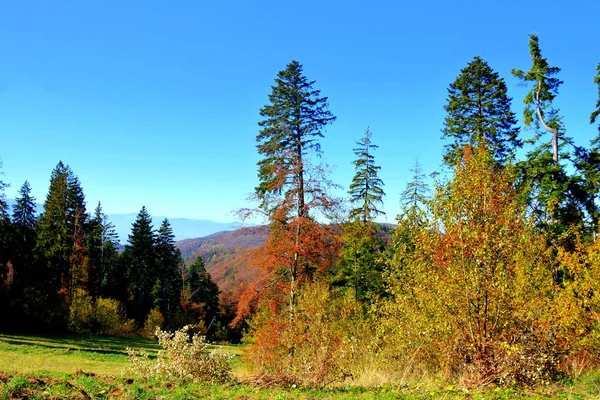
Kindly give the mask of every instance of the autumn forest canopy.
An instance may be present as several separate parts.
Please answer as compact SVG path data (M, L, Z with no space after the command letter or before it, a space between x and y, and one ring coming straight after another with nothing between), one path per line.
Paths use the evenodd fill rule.
M319 386L350 380L360 383L375 375L383 383L430 377L472 388L488 385L536 385L552 382L600 367L600 202L600 62L595 76L589 76L590 90L598 93L598 102L590 105L590 124L598 125L599 135L590 143L582 143L571 133L554 101L560 96L560 68L544 57L537 35L529 36L530 64L517 66L511 72L527 90L522 116L515 113L505 80L482 57L473 57L448 86L441 137L445 146L440 158L449 174L428 179L417 161L411 170L412 178L401 195L402 208L394 226L381 226L374 221L384 213L385 185L379 174L377 132L358 126L354 151L354 176L351 182L332 182L320 141L337 118L328 106L336 102L323 94L295 60L278 72L265 105L259 111L256 141L258 183L248 206L237 211L242 218L262 216L268 224L265 244L237 250L222 262L230 263L228 287L215 284L215 273L199 255L183 260L168 219L156 228L146 207L140 210L124 248L119 247L114 228L99 203L92 212L86 203L82 184L69 166L60 161L51 173L49 190L39 215L28 182L23 182L14 206L10 210L3 192L8 183L0 182L0 332L70 332L100 335L153 337L156 326L172 331L189 324L211 340L247 343L246 359L256 377L268 384ZM350 185L347 200L333 196L340 184Z

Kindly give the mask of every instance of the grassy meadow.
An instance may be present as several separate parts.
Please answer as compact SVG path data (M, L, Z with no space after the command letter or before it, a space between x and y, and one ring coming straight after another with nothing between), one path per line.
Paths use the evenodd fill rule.
M151 379L136 379L123 374L128 362L126 348L130 347L147 352L152 358L159 350L157 342L139 338L123 338L68 335L62 336L37 336L0 334L0 399L202 399L206 398L241 399L408 399L525 399L577 399L600 398L600 374L593 374L580 377L577 381L539 388L535 390L491 389L471 392L430 382L416 382L411 385L394 385L369 387L343 386L320 389L266 387L253 383L247 368L241 360L243 346L214 346L231 355L235 383L224 385L187 384Z

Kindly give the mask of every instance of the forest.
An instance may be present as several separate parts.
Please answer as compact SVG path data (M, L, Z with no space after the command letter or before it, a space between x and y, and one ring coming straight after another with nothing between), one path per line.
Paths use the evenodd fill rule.
M329 109L329 100L304 73L302 64L294 60L277 73L265 106L260 109L256 141L258 182L250 206L237 211L241 217L264 217L268 227L266 243L244 252L238 266L248 278L233 289L234 296L223 296L200 256L184 262L167 219L156 229L145 206L141 209L123 248L99 202L92 212L86 203L82 183L68 165L60 161L51 173L48 193L38 216L28 181L23 183L13 209L9 209L3 192L8 183L0 180L0 332L51 333L153 337L157 327L173 332L187 325L211 341L245 343L244 359L256 380L265 384L317 387L349 381L362 385L434 379L464 387L541 385L573 378L600 367L600 244L598 240L600 173L600 62L595 76L590 76L590 91L598 91L598 102L590 105L590 124L598 126L599 136L590 143L580 143L571 136L555 103L561 84L560 69L543 56L538 36L529 36L530 64L510 71L527 89L522 116L515 114L505 81L483 58L473 57L449 85L441 137L445 144L441 160L450 173L428 178L416 161L410 182L402 194L402 210L392 227L377 224L386 194L378 172L376 134L367 128L355 145L355 174L352 182L331 182L319 141L337 118ZM350 184L347 200L333 195L338 184Z

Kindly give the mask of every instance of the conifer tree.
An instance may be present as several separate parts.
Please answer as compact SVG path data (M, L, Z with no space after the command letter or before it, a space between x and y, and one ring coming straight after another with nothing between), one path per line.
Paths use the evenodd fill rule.
M60 161L52 172L49 191L44 204L44 210L38 221L38 237L37 248L46 265L44 273L53 290L57 291L61 289L66 290L63 285L66 281L71 281L66 276L69 270L69 259L73 245L73 232L69 228L67 221L67 181L69 172L68 168Z
M102 211L102 207L99 201L93 216L90 222L89 254L90 262L90 272L88 293L93 296L103 296L104 288L108 283L106 282L107 270L115 270L118 257L116 247L118 244L118 236L115 230L115 226L108 220L108 216Z
M298 278L312 276L315 269L305 256L307 249L314 246L304 242L309 238L308 232L318 236L325 231L314 225L308 211L315 209L328 212L333 204L324 187L327 182L323 177L318 168L311 168L310 159L321 154L319 139L323 137L323 129L337 118L328 110L327 97L321 96L320 90L313 89L314 81L309 81L303 74L302 64L294 60L283 70L278 73L269 98L270 104L266 105L260 110L260 114L264 119L258 123L261 129L257 137L257 146L261 159L258 163L259 184L255 191L262 210L271 220L271 239L268 243L271 247L280 246L278 253L283 254L283 247L288 251L292 247L288 265L271 265L275 269L281 270L284 266L284 274L290 283L288 304L290 321L294 319L295 290Z
M168 219L165 218L157 231L155 253L156 251L157 279L157 284L154 291L154 301L155 305L160 307L161 313L167 318L175 311L180 295L181 282L180 281L179 267L182 262L181 254L180 250L175 247L175 237Z
M383 204L383 198L385 194L382 188L383 182L378 176L378 172L381 167L376 165L372 151L378 147L372 143L371 139L372 135L371 131L367 128L364 137L355 143L360 147L353 149L354 153L358 157L353 163L355 167L355 175L350 186L350 202L356 206L350 210L350 219L358 218L364 223L371 221L378 216L385 213L378 207Z
M576 147L574 153L568 150L573 145L573 141L565 135L565 129L561 118L553 103L562 82L557 76L561 69L555 66L550 66L546 58L542 56L538 35L531 34L529 41L529 48L533 66L528 71L513 69L512 74L521 80L523 86L532 85L525 98L524 118L525 126L536 128L536 134L532 139L525 141L537 146L528 153L525 161L519 164L521 171L521 181L530 188L530 207L539 225L554 237L558 237L571 225L581 225L585 219L585 212L592 209L591 199L585 188L585 180L581 173L581 158L585 157L585 152ZM575 168L574 173L569 173L561 161L571 163ZM551 133L550 147L544 137L543 132Z
M33 253L36 243L36 234L35 230L37 222L35 199L31 194L31 188L29 182L26 180L19 190L19 194L13 207L12 222L14 232L15 262L19 267L24 275L28 275L32 273L33 261Z
M146 316L152 307L151 293L157 278L155 259L155 236L153 231L152 220L150 215L144 206L137 215L136 219L132 225L132 230L129 236L129 242L126 246L124 255L127 269L126 274L128 285L128 292L132 302L131 306L138 326L142 326Z
M476 146L484 141L487 147L497 161L501 163L514 158L514 151L523 145L518 136L519 132L515 115L511 110L511 99L507 94L507 88L505 82L487 63L479 57L475 57L461 72L454 82L449 85L447 103L444 108L447 113L444 123L443 138L453 140L444 147L444 160L448 165L453 166L461 160L463 147L468 144Z
M198 257L193 264L188 267L186 284L186 289L190 296L191 301L195 303L204 304L207 317L211 318L215 316L218 311L219 300L218 296L220 292L217 285L216 285L209 274L201 257Z
M590 124L596 123L595 122L597 118L600 114L600 62L597 67L597 74L594 79L594 82L597 86L598 90L598 99L596 105L596 109L591 113L590 118ZM600 133L600 124L598 127Z
M10 262L13 252L11 248L12 231L8 211L8 207L5 196L4 191L7 186L0 178L0 301L6 303L9 298L14 277L14 271L12 263ZM2 165L0 162L0 169ZM0 170L0 177L2 173Z

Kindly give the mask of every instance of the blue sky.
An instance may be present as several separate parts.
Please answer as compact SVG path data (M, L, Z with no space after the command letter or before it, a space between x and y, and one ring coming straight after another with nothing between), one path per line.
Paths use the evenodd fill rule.
M323 142L323 160L334 167L333 180L347 188L353 176L354 143L369 125L379 146L376 156L385 183L387 220L392 223L399 209L399 194L410 177L409 169L418 157L426 173L440 169L442 144L441 133L447 87L474 56L479 55L506 79L520 121L524 91L510 75L511 67L527 69L530 65L527 43L529 33L538 33L543 53L552 64L563 68L560 77L565 83L557 100L569 133L579 144L587 144L598 132L588 121L598 95L592 81L600 55L600 1L410 2L386 1L250 1L28 0L0 2L0 153L8 197L14 197L23 180L29 180L40 203L46 196L50 174L59 159L69 164L81 180L90 208L100 199L107 213L135 213L145 204L152 215L232 221L231 211L248 205L245 200L257 183L255 140L260 109L265 103L276 73L294 58L303 63L306 76L329 98L330 109L339 119L327 129Z

